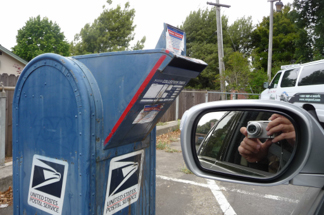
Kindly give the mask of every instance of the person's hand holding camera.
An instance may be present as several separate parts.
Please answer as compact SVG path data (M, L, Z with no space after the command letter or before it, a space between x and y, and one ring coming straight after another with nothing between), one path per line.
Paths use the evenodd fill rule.
M285 139L292 145L295 143L295 131L294 127L290 121L290 120L283 116L278 114L271 114L273 115L269 118L269 122L265 121L258 121L248 124L248 129L245 127L241 127L240 131L245 137L238 148L239 153L249 162L253 163L258 162L266 158L268 154L268 150L272 143L278 142ZM258 138L268 138L263 144Z
M248 133L246 127L241 127L240 131L245 137L238 148L239 153L249 162L251 163L258 162L262 160L267 157L269 146L272 144L271 139L267 139L266 142L262 143L258 138L248 138Z
M268 136L276 134L274 138L272 140L273 144L275 142L278 142L285 139L291 144L293 145L295 142L295 137L296 135L294 127L290 121L290 120L283 116L278 114L272 114L272 115L269 119L270 121L266 129L267 133Z

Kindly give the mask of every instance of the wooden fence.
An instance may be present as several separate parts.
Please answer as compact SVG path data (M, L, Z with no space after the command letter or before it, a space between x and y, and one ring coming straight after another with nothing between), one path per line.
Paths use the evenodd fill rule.
M6 101L6 125L5 152L5 156L7 157L11 157L12 155L12 105L14 93L14 91L6 91L7 98ZM4 86L9 87L13 87L16 85L18 78L18 76L13 75L9 75L5 73L4 74L0 74L0 84L2 81L3 85ZM2 90L1 87L0 85L0 90Z
M181 118L184 112L193 106L198 104L212 101L216 101L220 100L220 94L216 91L208 91L208 94L206 90L183 90L179 95L179 105L177 109L175 100L173 103L160 120L160 122L165 122L172 121L176 120L176 112L178 108L178 119L182 119ZM217 92L217 93L213 93L213 92ZM206 95L208 96L206 99Z

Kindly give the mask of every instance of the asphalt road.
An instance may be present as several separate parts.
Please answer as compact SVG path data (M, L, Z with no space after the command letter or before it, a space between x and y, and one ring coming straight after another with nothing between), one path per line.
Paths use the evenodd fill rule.
M239 184L227 183L200 178L192 174L187 174L182 170L185 166L181 151L172 153L160 150L157 150L157 168L156 197L156 215L175 214L184 214L188 215L193 214L216 214L261 215L273 214L280 215L291 214L297 206L306 191L313 188L289 185L284 185L268 187L254 186L250 186ZM171 147L180 151L181 149L179 141L171 143Z
M194 215L198 214L203 215L217 214L260 215L274 215L287 215L292 213L305 193L312 188L288 185L284 185L269 187L251 186L208 180L196 176L192 174L187 174L181 151L180 142L179 141L171 143L171 147L179 152L172 153L161 150L157 150L156 187L156 215L173 214L182 215ZM12 206L5 209L0 209L0 215L5 215L12 214Z

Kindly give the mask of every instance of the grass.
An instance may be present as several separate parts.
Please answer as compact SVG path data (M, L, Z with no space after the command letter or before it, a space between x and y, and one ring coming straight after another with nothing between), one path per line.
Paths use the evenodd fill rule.
M162 126L168 124L165 122L159 122L155 125L158 126Z
M169 145L168 143L160 141L158 141L157 145L156 143L156 148L160 150L165 150L163 151L171 153L178 152L182 152L176 149L172 149Z
M177 120L177 127L172 129L174 130L172 131L180 131L180 126L181 120L179 120L181 119Z
M160 150L164 150L167 146L168 144L164 142L160 141L157 141L156 148Z
M180 150L174 149L170 147L170 143L178 141L178 140L180 136L180 131L178 128L177 130L164 134L157 136L156 141L156 148L159 150L163 150L170 153L181 152ZM194 174L185 166L184 166L179 170L182 172L186 174ZM178 125L180 125L180 121L178 121Z
M169 140L171 141L169 142L174 142L178 141L178 138L176 138L172 136L171 136Z
M186 174L194 174L185 166L181 168L180 171Z
M170 153L178 152L182 152L176 149L171 148L170 145L171 142L177 142L180 136L180 130L176 130L178 131L175 131L164 134L157 136L156 141L156 148L160 150L163 150Z
M178 152L182 152L176 149L173 149L169 147L168 147L164 150L167 152L171 153Z

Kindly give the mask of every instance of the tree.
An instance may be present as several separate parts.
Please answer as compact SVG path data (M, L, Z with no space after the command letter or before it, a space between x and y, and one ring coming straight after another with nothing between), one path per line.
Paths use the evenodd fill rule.
M136 41L138 42L130 49L135 50L142 50L144 48L144 44L146 40L146 39L145 35L140 41Z
M296 9L296 24L302 29L306 29L308 38L305 42L309 43L309 46L313 47L313 51L311 54L312 59L316 60L318 59L322 59L324 55L324 36L323 38L324 32L324 1L320 0L294 0L293 4Z
M308 60L308 56L307 52L310 48L307 43L304 43L307 38L305 38L305 30L298 28L295 23L295 19L291 10L291 6L288 4L283 10L282 12L278 12L274 13L273 21L273 40L272 63L272 68L276 67L276 65L282 65L295 63L300 62L304 62ZM253 65L255 69L267 71L268 54L269 34L269 17L264 17L262 22L258 24L256 28L252 34L252 40L253 50L252 54L253 58ZM272 70L273 74L277 71Z
M216 82L215 79L216 79L216 75L219 74L218 65L218 59L217 44L203 43L196 43L191 46L192 53L190 57L196 58L205 61L208 65L202 72L199 76L193 79L191 79L187 86L187 87L195 89L202 89L211 90L220 89L220 82Z
M204 10L198 9L198 11L191 12L184 22L180 28L186 32L187 56L200 59L206 62L208 66L197 78L193 79L188 83L187 87L191 88L200 89L206 89L213 90L221 88L219 82L215 82L215 76L219 73L218 68L218 55L216 27L216 21L215 10L214 6L211 10L208 9ZM222 23L223 33L227 29L227 25L228 19L224 16L222 16ZM231 50L231 47L227 45L230 40L224 37L224 52L226 53L229 47Z
M248 58L244 58L243 54L238 52L234 52L228 57L227 66L225 72L225 79L228 83L228 84L227 88L233 90L238 90L236 91L245 90L249 85L249 74L250 72L249 63L247 59Z
M218 64L218 52L215 7L204 10L199 9L196 11L190 13L180 28L186 32L187 50L187 56L200 59L206 62L208 66L197 78L193 79L189 82L188 87L197 89L220 90L220 83L217 79L219 73ZM225 58L224 59L226 69L226 60L227 56L236 51L243 53L247 57L251 54L251 36L253 27L251 17L238 19L232 26L228 26L228 19L226 16L222 16L223 45Z
M248 85L246 89L246 92L257 94L260 94L264 89L262 84L268 80L267 74L265 71L261 70L254 70L250 72L248 77L249 81ZM258 96L249 96L249 98L258 98Z
M37 18L31 18L26 22L25 26L18 30L18 34L16 37L17 45L12 48L13 53L24 59L28 61L41 54L46 53L56 53L65 56L69 56L69 45L67 41L65 41L65 37L59 26L51 21L45 16L42 20L40 16L35 17Z
M105 9L105 6L103 6L104 10L97 19L96 18L92 24L87 24L81 29L80 33L75 35L74 42L71 43L71 53L74 55L105 52L130 50L130 43L134 38L134 30L137 25L133 25L133 21L135 16L135 10L130 8L129 2L127 2L122 10L120 5L113 9L114 8ZM139 41L131 48L135 50L143 49L146 38L144 37ZM107 3L111 6L112 1L108 0Z
M241 53L246 57L250 56L252 51L252 42L251 38L253 29L252 18L251 16L247 17L248 18L243 17L237 20L230 26L229 27L226 33L228 34L231 40L232 49L236 52L237 51Z

